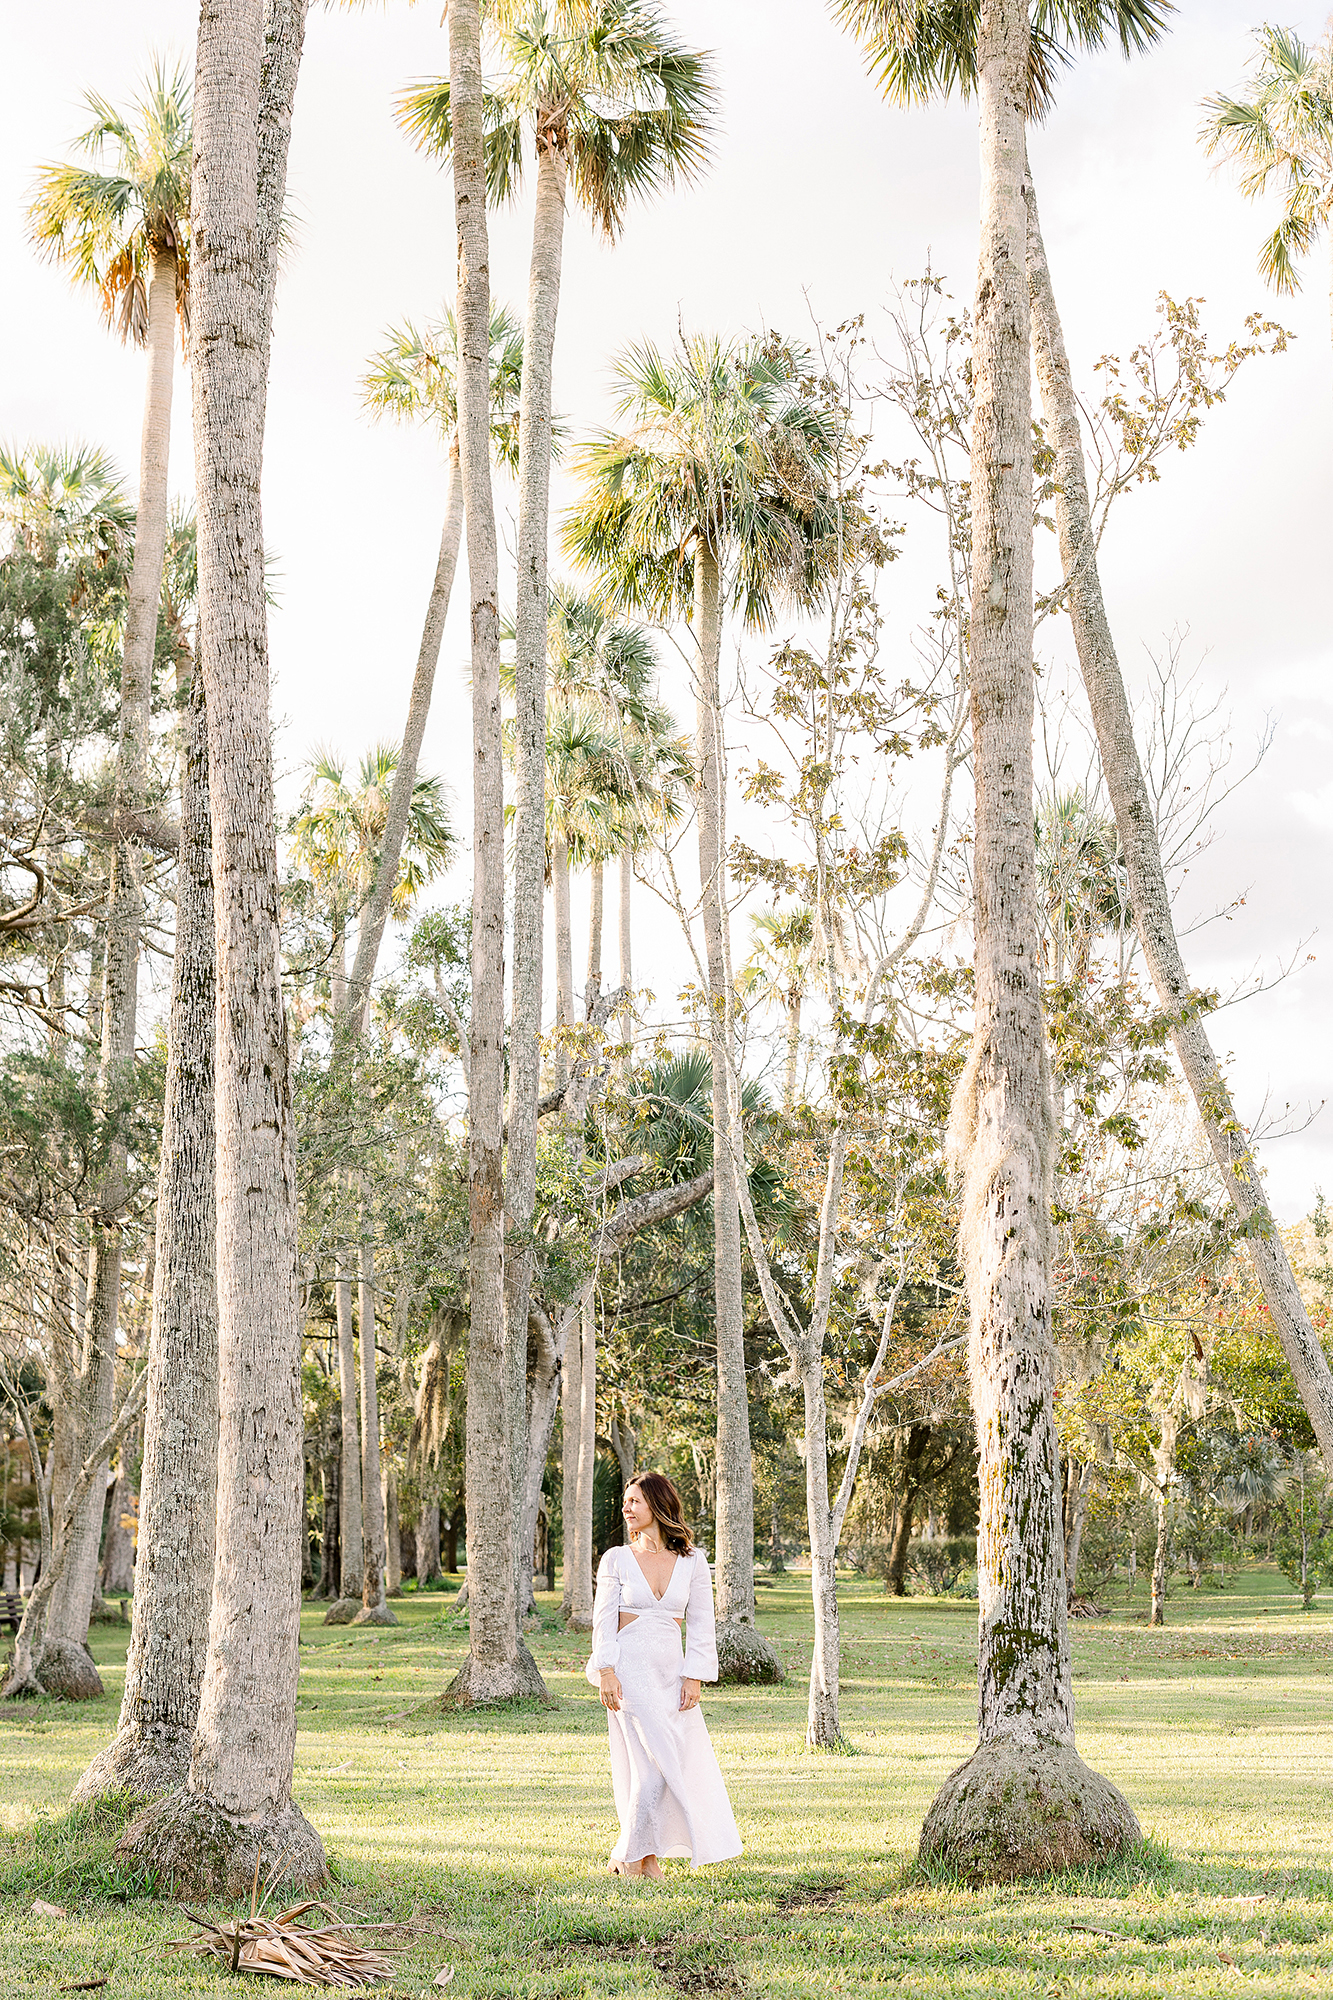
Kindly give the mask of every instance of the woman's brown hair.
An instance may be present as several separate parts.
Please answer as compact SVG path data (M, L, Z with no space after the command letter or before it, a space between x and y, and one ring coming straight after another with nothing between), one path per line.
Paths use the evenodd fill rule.
M658 1522L666 1550L681 1556L691 1555L694 1547L684 1515L681 1496L671 1479L660 1472L650 1471L636 1476L628 1482L628 1486L637 1488Z

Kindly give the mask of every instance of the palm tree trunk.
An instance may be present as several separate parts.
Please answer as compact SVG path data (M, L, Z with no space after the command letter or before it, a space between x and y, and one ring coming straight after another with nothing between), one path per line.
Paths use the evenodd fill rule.
M340 1245L335 1260L335 1290L341 1422L340 1470L340 1569L338 1596L326 1615L325 1623L349 1623L361 1601L364 1581L364 1545L355 1334L352 1304L352 1274Z
M568 1623L573 1613L577 1545L578 1467L580 1440L581 1379L581 1344L578 1338L567 1336L561 1366L562 1463L562 1616Z
M220 1418L213 1602L188 1789L148 1807L125 1831L117 1851L191 1897L235 1898L252 1881L261 1854L281 1857L274 1879L321 1886L327 1873L322 1844L291 1799L299 1644L303 1438L294 1130L279 947L279 890L271 756L261 476L272 299L291 107L304 30L305 0L215 0L200 13L195 91L193 209L193 368L202 670L208 714L218 986L216 1067L217 1253Z
M509 1426L502 1179L504 988L504 808L499 669L498 553L490 470L490 296L479 0L454 0L448 12L456 222L458 235L458 424L465 507L471 604L474 821L468 1162L470 1315L466 1441L470 1647L467 1659L445 1695L453 1704L493 1703L546 1693L540 1676L517 1631L512 1452Z
M1157 1530L1151 1576L1150 1626L1163 1627L1167 1576L1166 1577L1169 1533L1169 1520L1167 1496L1164 1488L1158 1491L1156 1496Z
M740 1218L733 1156L729 1140L727 988L723 726L720 691L721 581L716 554L701 537L695 563L695 639L698 650L697 760L699 765L698 826L702 910L708 987L709 1027L713 1061L714 1285L718 1388L715 1580L721 1677L728 1678L730 1657L739 1647L748 1659L755 1637L753 1481L744 1349Z
M1071 621L1125 862L1136 927L1160 1006L1171 1022L1171 1039L1229 1197L1244 1223L1247 1245L1281 1346L1326 1459L1333 1464L1333 1374L1302 1299L1265 1196L1262 1180L1195 1000L1176 936L1152 808L1133 734L1133 722L1103 599L1072 378L1042 239L1035 197L1028 186L1029 289L1037 373L1047 425L1057 447L1056 518Z
M570 1029L574 1019L569 849L564 833L556 831L552 839L552 889L556 950L556 1031ZM568 1046L561 1041L556 1060L557 1083L567 1083L570 1071L570 1056Z
M811 1543L812 1599L814 1615L814 1637L808 1697L806 1742L812 1747L835 1748L843 1741L840 1726L840 1629L836 1587L836 1538L833 1531L828 1484L827 1420L822 1345L805 1355L801 1371L805 1424L807 1514Z
M508 1366L506 1384L515 1520L521 1520L526 1464L528 1322L533 1263L530 1238L536 1199L537 1106L539 1099L545 859L546 652L549 609L548 567L553 355L560 291L566 187L566 157L557 133L539 113L537 182L519 408L519 501L515 638L515 768L513 950L508 1147L504 1196L508 1250L505 1269ZM517 1616L525 1614L531 1550L524 1556L521 1533L515 1543Z
M85 1772L74 1793L78 1802L119 1791L144 1800L181 1787L187 1778L205 1659L212 1592L218 1439L218 1329L217 1324L214 1093L215 948L206 713L202 677L196 669L190 681L181 758L181 850L156 1230L157 1239L131 1639L116 1737Z
M590 898L588 964L585 998L585 1009L590 1017L600 992L602 981L602 949L604 918L604 867L601 859L593 860L590 872Z
M632 917L633 846L627 842L619 858L619 910L618 914L619 982L626 996L620 1020L620 1039L628 1045L631 1040L633 1029L631 925Z
M397 1476L392 1465L385 1465L383 1472L383 1496L386 1544L385 1583L386 1598L399 1598L403 1595L402 1546L402 1534L400 1514L400 1500Z
M802 997L799 991L791 991L786 997L787 1037L786 1065L784 1079L784 1108L789 1114L794 1107L799 1063L800 1037L800 1025L802 1006Z
M376 1327L373 1246L363 1199L359 1251L359 1293L362 1456L361 1469L364 1551L362 1607L351 1622L361 1624L397 1624L396 1616L386 1606L386 1521L383 1495L376 1357Z
M437 1579L441 1572L440 1505L437 1494L422 1498L415 1531L417 1587L419 1592L428 1583Z
M360 919L355 957L346 995L347 1020L355 1036L364 1032L375 968L400 868L401 858L462 537L464 517L463 490L457 438L450 449L447 501L436 570L428 604L409 701L408 713L391 792L373 885Z
M979 1748L939 1792L923 1827L921 1850L975 1875L1024 1875L1117 1851L1140 1834L1125 1800L1076 1757L1066 1611L1049 1293L1050 1193L1055 1131L1041 999L1033 819L1032 467L1026 254L1024 107L1029 27L1025 0L982 0L978 41L981 154L981 247L974 318L972 691L975 786L975 1021L971 1054L954 1096L950 1150L962 1184L960 1247L971 1313L971 1380L980 1456Z
M596 1387L597 1373L595 1296L590 1288L582 1303L578 1333L580 1359L575 1501L573 1519L565 1526L567 1570L572 1571L570 1628L579 1631L591 1630L594 1591L593 1568L593 1504L596 1457Z
M83 1364L80 1372L79 1437L85 1442L104 1433L111 1422L122 1259L122 1218L126 1194L127 1152L117 1132L119 1108L133 1099L139 936L142 920L141 864L135 843L121 836L113 848L106 932L99 1101L113 1132L93 1220ZM116 796L118 814L142 810L147 779L153 664L168 515L168 468L176 322L176 254L172 245L154 249L148 302L148 378L141 443L140 483L122 662ZM47 1618L47 1639L84 1644L97 1574L105 1478L94 1477L71 1531L73 1539Z

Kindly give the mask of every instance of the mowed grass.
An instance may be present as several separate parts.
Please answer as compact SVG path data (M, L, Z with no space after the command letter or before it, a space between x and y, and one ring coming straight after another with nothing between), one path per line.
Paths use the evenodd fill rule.
M1144 1596L1073 1628L1080 1750L1131 1797L1148 1840L1131 1862L1096 1874L978 1892L921 1874L913 1861L920 1823L937 1784L975 1743L975 1604L887 1598L877 1585L850 1577L842 1587L844 1714L852 1755L811 1755L802 1746L810 1626L806 1580L792 1576L760 1588L761 1625L779 1643L791 1675L783 1689L711 1692L707 1714L747 1847L743 1860L693 1875L677 1862L661 1886L615 1882L603 1870L615 1833L603 1715L580 1670L587 1642L558 1630L554 1597L532 1642L555 1704L510 1716L444 1717L437 1696L467 1646L444 1595L409 1596L393 1633L324 1628L317 1606L305 1611L295 1796L322 1834L337 1877L329 1900L362 1921L415 1922L394 1944L395 1992L425 1994L451 1965L450 1996L812 1996L853 1991L955 2000L968 1996L1333 1996L1333 1615L1301 1612L1282 1578L1260 1569L1226 1592L1174 1593L1165 1631L1146 1628ZM65 1814L71 1785L114 1726L127 1638L103 1627L92 1640L108 1695L95 1705L0 1706L0 1994L47 1995L77 1980L106 1976L105 2000L215 1991L235 1981L167 1948L191 1926L113 1864L115 1820ZM66 1908L65 1920L31 1914L34 1897Z

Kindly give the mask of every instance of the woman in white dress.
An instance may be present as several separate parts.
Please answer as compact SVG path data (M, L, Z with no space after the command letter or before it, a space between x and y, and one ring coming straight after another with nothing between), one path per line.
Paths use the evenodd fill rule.
M594 1611L592 1654L585 1671L608 1712L613 1788L621 1831L608 1865L612 1874L661 1878L660 1856L689 1856L694 1867L739 1856L742 1846L700 1707L701 1682L715 1680L718 1672L712 1587L706 1556L692 1545L678 1492L667 1476L649 1471L626 1488L623 1510L629 1542L606 1552L599 1566Z

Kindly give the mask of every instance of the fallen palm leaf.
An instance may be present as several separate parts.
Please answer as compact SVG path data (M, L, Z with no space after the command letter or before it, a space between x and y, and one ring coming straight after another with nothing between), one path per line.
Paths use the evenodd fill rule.
M221 1960L233 1971L315 1985L354 1987L392 1978L393 1968L387 1957L360 1944L335 1913L321 1903L305 1902L270 1918L258 1913L223 1924L186 1911L187 1918L199 1928L196 1937L173 1941L176 1948ZM334 1921L316 1929L301 1921L313 1909L328 1915Z

